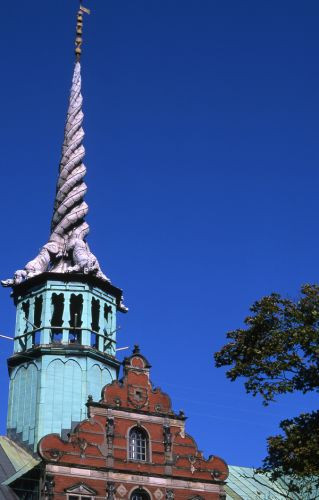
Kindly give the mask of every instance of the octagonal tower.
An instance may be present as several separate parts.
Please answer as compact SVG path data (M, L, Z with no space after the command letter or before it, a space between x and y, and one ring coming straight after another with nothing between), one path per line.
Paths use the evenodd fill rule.
M90 395L95 401L100 399L102 388L118 376L119 363L116 359L116 311L126 312L127 308L122 304L122 291L113 285L102 271L97 259L90 249L86 240L89 228L85 218L89 208L84 200L87 187L83 180L86 170L83 160L85 152L82 141L84 136L81 85L81 69L80 60L82 40L83 14L90 12L81 5L77 15L76 58L58 177L50 237L37 256L26 264L24 268L15 272L14 277L1 283L5 286L11 286L13 299L17 309L13 356L8 359L10 382L7 428L8 435L36 451L37 444L44 435L51 433L63 434L70 431L74 425L86 417L86 404Z

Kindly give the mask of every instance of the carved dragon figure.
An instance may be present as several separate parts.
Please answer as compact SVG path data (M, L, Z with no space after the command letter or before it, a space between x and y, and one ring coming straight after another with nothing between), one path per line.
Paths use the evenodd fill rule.
M24 270L17 270L13 278L1 282L3 286L13 286L27 279L44 272L51 272L66 273L75 272L94 275L103 280L110 280L102 273L98 260L91 252L85 238L89 231L89 227L84 219L88 211L88 206L84 200L87 189L83 179L86 173L86 168L82 161L85 154L83 143L84 132L82 126L83 118L82 105L83 99L81 93L81 66L78 59L75 64L63 143L53 214L51 225L51 235L48 242L42 247L38 255L24 266Z

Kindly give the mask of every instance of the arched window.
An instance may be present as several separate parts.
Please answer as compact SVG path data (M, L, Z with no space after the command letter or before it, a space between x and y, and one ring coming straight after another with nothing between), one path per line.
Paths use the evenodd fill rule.
M140 488L138 489L133 491L133 492L130 497L130 500L150 500L150 497L148 493L144 490Z
M148 442L148 435L144 429L137 427L131 429L129 436L129 459L143 461L147 461L149 457Z

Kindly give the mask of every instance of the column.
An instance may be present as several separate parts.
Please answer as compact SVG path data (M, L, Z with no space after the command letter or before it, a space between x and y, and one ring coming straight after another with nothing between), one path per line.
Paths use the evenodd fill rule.
M29 300L29 316L27 321L26 319L26 326L27 332L33 331L34 329L34 313L35 301L35 297L31 297ZM28 349L32 348L33 342L33 335L32 333L28 333L26 337L26 349Z
M83 299L82 321L82 333L81 344L84 345L90 346L91 344L91 328L90 321L91 311L91 307L90 300L91 296L92 295L87 292L82 293Z
M68 344L69 342L69 331L70 323L69 325L70 315L70 293L66 292L64 292L64 304L62 318L63 322L62 327L62 344Z
M51 299L52 295L51 291L46 290L43 295L44 302L43 305L43 329L41 330L40 343L41 344L50 344L51 342L51 330L50 325L51 327L52 309L52 304Z

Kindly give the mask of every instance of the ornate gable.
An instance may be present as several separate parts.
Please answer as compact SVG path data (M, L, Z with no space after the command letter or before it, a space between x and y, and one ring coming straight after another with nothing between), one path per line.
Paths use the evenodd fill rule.
M128 408L138 410L175 416L176 417L172 409L170 397L159 388L153 388L149 374L151 366L146 358L141 354L138 346L135 345L132 356L124 359L124 377L122 381L115 381L104 388L102 403L118 408Z
M178 416L172 410L170 397L158 389L153 389L149 375L149 363L136 346L132 355L124 360L124 377L122 381L114 381L103 389L103 399L99 402L95 402L91 399L87 402L89 418L79 423L65 442L56 434L46 435L39 443L39 454L43 459L52 464L64 465L70 464L101 469L107 466L118 470L134 472L134 471L170 475L177 477L181 475L198 481L202 480L220 484L226 480L228 473L227 466L223 460L213 455L206 459L191 436L185 433L185 416L181 411ZM130 432L134 427L142 427L147 434L149 442L148 454L149 460L140 460L138 464L129 456L130 444L129 438ZM193 500L204 500L194 494Z

